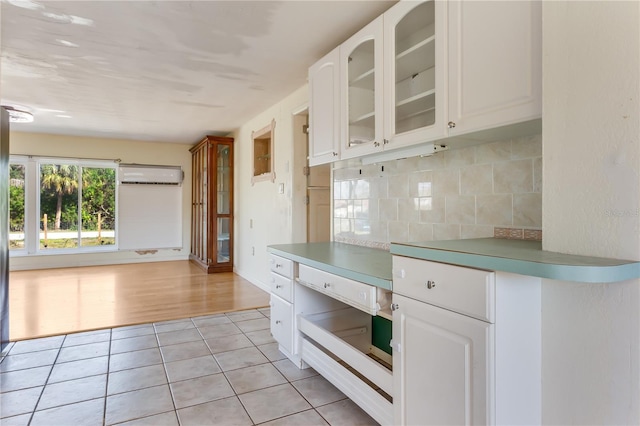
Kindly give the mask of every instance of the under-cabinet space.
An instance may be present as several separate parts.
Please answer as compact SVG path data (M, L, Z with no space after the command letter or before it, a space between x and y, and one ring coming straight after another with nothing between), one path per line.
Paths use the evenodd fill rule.
M335 311L308 315L299 315L297 319L298 329L300 333L300 353L302 360L315 369L333 384L382 424L393 424L393 416L392 393L393 389L392 356L372 345L372 316L350 307Z
M305 362L313 368L320 374L329 381L377 421L381 424L386 425L394 424L393 417L393 405L387 398L368 385L362 380L353 375L349 369L342 365L339 361L332 357L307 339L302 339L302 349L305 355Z
M393 386L391 369L392 359L390 355L371 345L372 336L371 316L352 308L347 308L337 311L298 317L298 329L313 340L318 343L366 377L391 396Z

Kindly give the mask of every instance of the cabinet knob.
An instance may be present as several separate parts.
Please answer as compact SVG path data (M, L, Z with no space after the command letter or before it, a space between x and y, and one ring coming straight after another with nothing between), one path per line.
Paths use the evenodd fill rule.
M394 303L390 305L391 310L394 311L398 310L399 309L399 305Z
M282 288L282 285L276 285L275 288L278 289Z
M435 281L432 281L430 280L425 283L428 289L431 289L435 287L436 285Z
M389 140L388 139L384 139L383 142L384 145L389 144Z
M324 286L325 289L330 287L330 283L326 283L325 281Z
M452 121L449 121L448 124L448 128L454 128L456 127L456 123Z
M276 320L275 323L277 325L281 324L281 321L280 320Z
M376 147L379 147L380 145L380 143L376 141L375 140L373 144L375 148Z
M338 153L337 152L333 152L332 154L334 157L338 156Z
M283 265L282 264L278 264L276 263L275 267L277 268L281 268Z

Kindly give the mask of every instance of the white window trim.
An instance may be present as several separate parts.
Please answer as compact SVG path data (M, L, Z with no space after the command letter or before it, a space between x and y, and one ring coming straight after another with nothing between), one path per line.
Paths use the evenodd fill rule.
M81 254L101 252L118 252L118 187L117 182L118 164L113 161L105 160L86 160L77 158L47 157L16 155L10 155L9 164L25 164L25 221L24 225L25 239L25 249L9 250L10 257L65 255ZM115 170L115 209L116 215L115 222L115 245L99 246L82 247L78 242L78 246L73 248L54 248L40 249L40 242L40 168L42 164L69 164L76 165L82 168L110 168ZM82 190L79 184L78 195L78 212L80 225ZM81 226L79 226L77 238L81 238Z

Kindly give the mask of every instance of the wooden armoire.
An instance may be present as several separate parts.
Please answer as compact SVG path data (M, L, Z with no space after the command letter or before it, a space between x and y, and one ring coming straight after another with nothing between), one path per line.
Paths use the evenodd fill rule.
M212 136L207 136L190 149L192 156L192 209L191 232L191 250L190 259L208 273L233 271L233 138Z

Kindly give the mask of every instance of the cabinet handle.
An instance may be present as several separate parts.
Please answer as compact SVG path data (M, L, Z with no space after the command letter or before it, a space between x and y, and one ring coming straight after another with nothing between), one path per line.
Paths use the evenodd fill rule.
M436 285L435 281L432 281L430 280L426 282L426 285L428 289L431 289L435 287Z
M456 127L456 123L452 121L451 121L449 122L448 123L448 128L454 128Z
M282 285L276 285L275 288L278 289L282 288Z
M379 147L380 145L380 143L376 141L374 141L374 147Z
M389 144L389 140L387 139L383 139L383 143L384 145Z
M276 263L275 267L277 268L281 268L283 265L282 264L278 264Z
M338 156L338 153L337 152L333 152L332 154L334 157Z
M280 320L276 320L275 323L277 325L281 324L281 321Z
M326 289L330 287L330 283L326 283L325 281L324 286L325 290Z
M395 304L391 304L390 307L392 311L395 311L399 309L399 305L394 303Z

